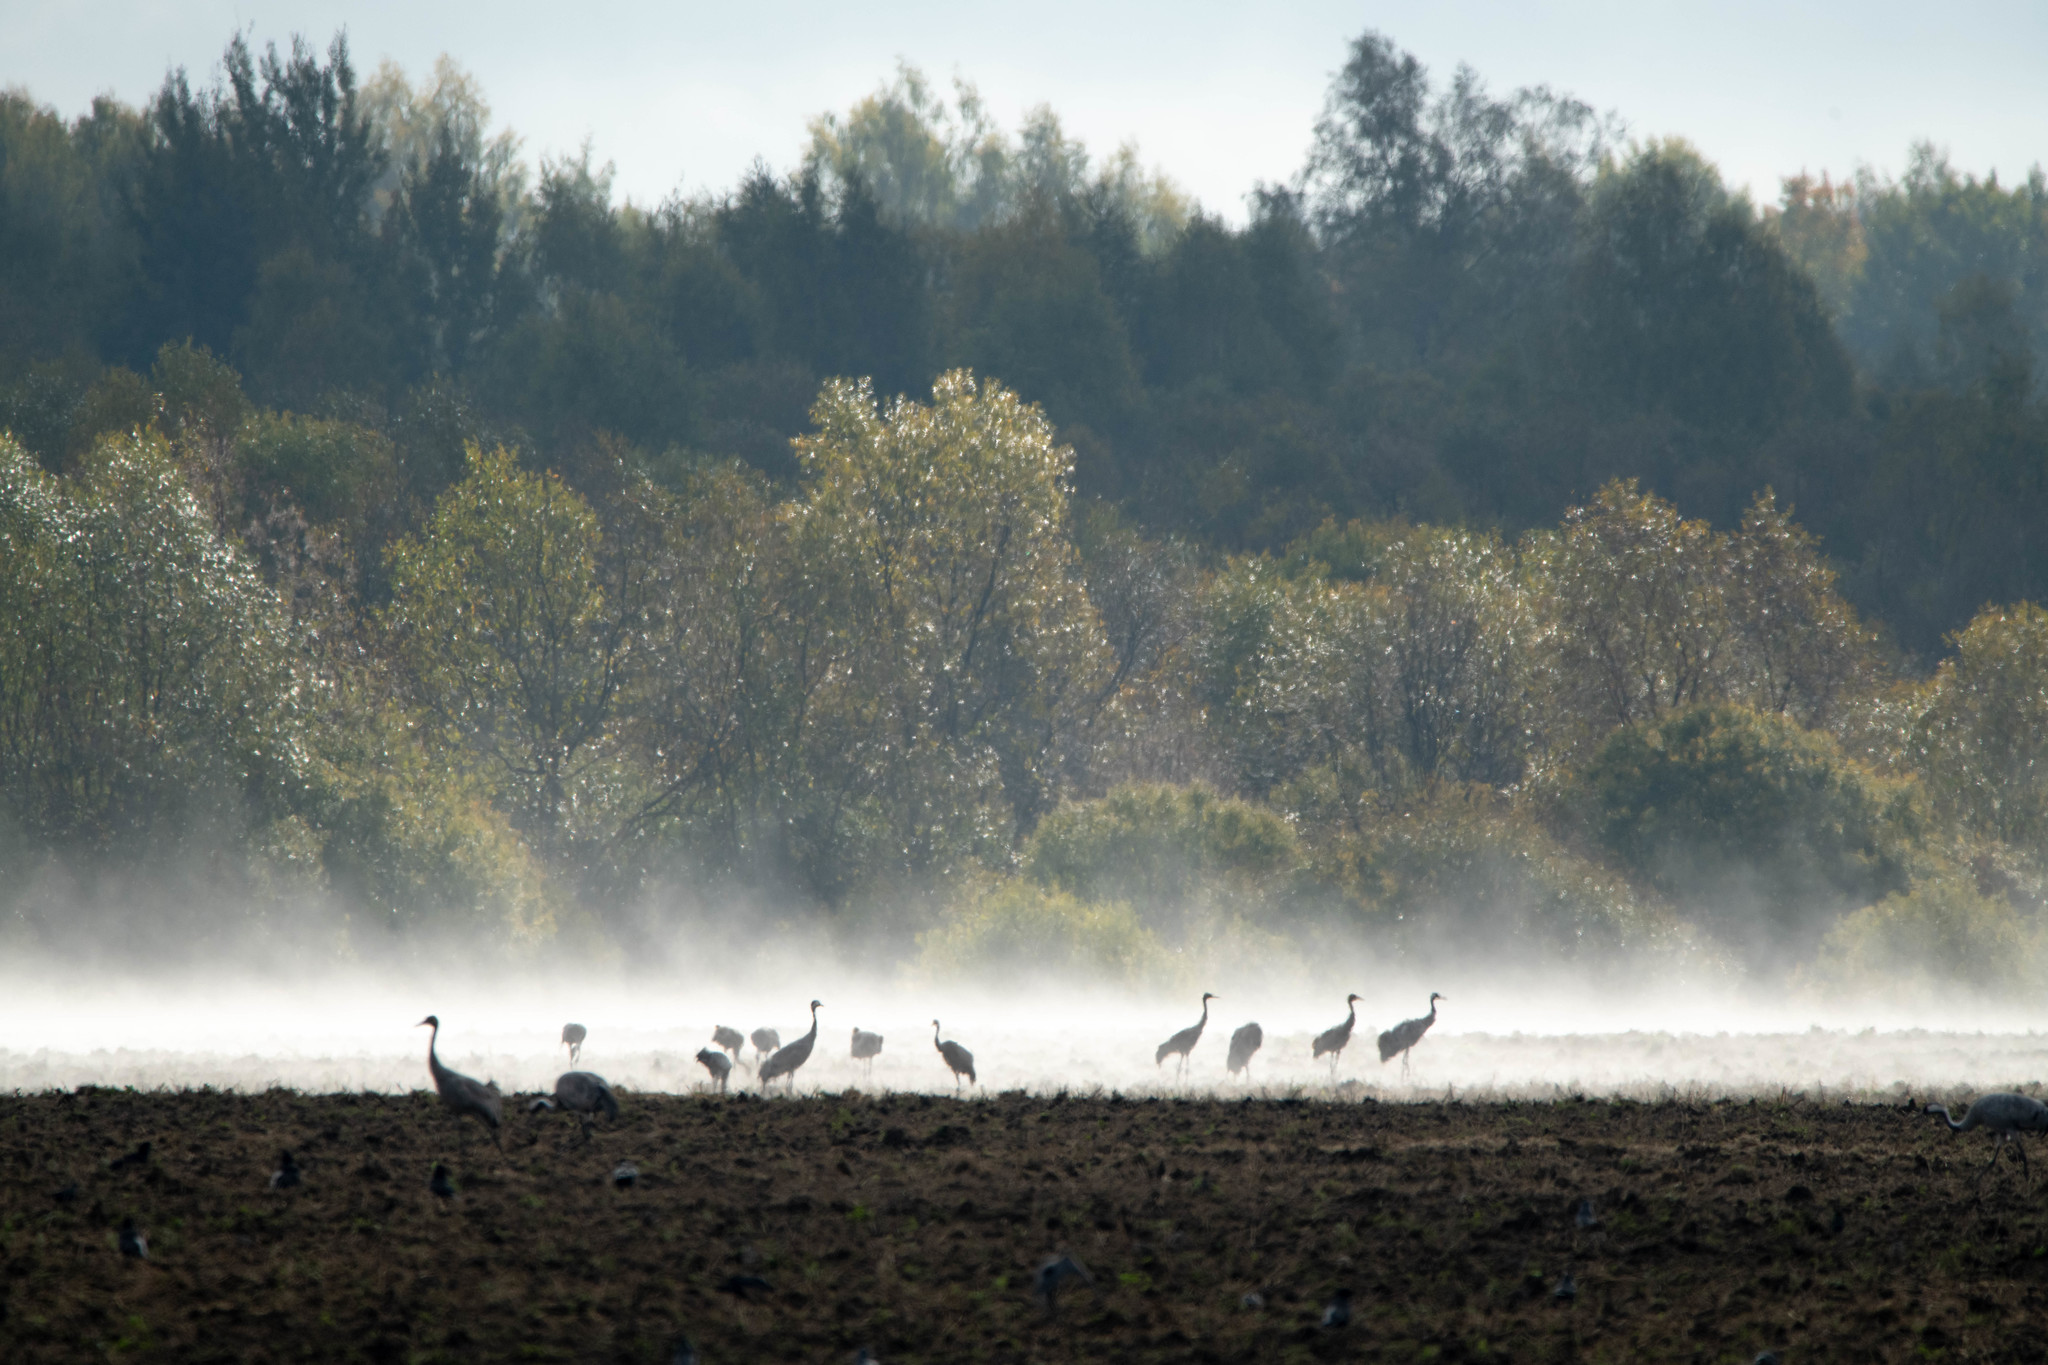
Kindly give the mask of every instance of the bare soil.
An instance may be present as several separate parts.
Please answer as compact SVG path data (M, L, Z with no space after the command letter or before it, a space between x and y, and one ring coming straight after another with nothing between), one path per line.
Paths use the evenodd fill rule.
M913 1361L1750 1360L2030 1360L2048 1357L2048 1212L2015 1163L2000 1161L1971 1198L1990 1140L1952 1134L1915 1109L1799 1099L1710 1103L1369 1103L1005 1095L967 1101L854 1093L787 1099L625 1096L622 1116L583 1141L573 1120L509 1104L502 1151L431 1095L87 1091L0 1098L0 1360L670 1361L686 1335L706 1365L742 1361ZM1065 1251L1093 1273L1049 1310L1032 1290L1037 1266ZM131 1215L150 1241L146 1263L122 1256L117 1229ZM1340 1288L1353 1294L1350 1325L1323 1329L1323 1307ZM305 1170L297 1189L268 1187L283 1147ZM759 1276L773 1288L752 1301L720 1291L732 1275ZM428 1191L436 1158L456 1172L452 1200ZM148 1140L149 1159L117 1171L111 1162ZM629 1159L640 1180L618 1189L610 1173Z

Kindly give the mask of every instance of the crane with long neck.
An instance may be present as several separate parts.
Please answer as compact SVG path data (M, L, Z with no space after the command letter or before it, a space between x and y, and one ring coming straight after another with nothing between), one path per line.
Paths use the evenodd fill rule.
M1347 996L1347 1007L1349 1012L1345 1021L1326 1030L1313 1041L1313 1059L1319 1059L1326 1055L1330 1056L1333 1077L1341 1055L1351 1038L1356 1022L1355 1004L1362 998L1355 993Z
M1217 997L1205 992L1202 998L1202 1014L1197 1023L1174 1034L1157 1049L1155 1060L1161 1066L1168 1055L1178 1056L1177 1078L1182 1075L1190 1053L1205 1029L1211 1000Z
M807 1062L811 1054L818 1035L818 1022L817 1013L822 1003L814 999L810 1005L812 1018L810 1030L805 1036L775 1051L760 1067L758 1075L764 1088L774 1080L785 1076L789 1077L789 1089L793 1093L795 1071Z
M2012 1092L1995 1092L1980 1097L1970 1105L1962 1119L1954 1119L1945 1105L1929 1103L1924 1112L1942 1117L1952 1132L1961 1133L1982 1127L1994 1135L1991 1159L1979 1173L1972 1189L1979 1186L2004 1147L2009 1144L2017 1151L2023 1170L2030 1181L2030 1172L2024 1147L2019 1140L2021 1132L2048 1132L2048 1105L2031 1097Z
M940 1039L940 1022L935 1018L933 1022L935 1048L955 1076L957 1089L963 1077L967 1082L978 1084L974 1057L971 1051L956 1041Z
M501 1130L503 1101L495 1083L484 1083L447 1067L438 1060L437 1049L439 1021L437 1015L429 1015L417 1025L431 1028L428 1058L429 1071L443 1104L458 1115L471 1115L480 1120L491 1131L494 1141L502 1148Z

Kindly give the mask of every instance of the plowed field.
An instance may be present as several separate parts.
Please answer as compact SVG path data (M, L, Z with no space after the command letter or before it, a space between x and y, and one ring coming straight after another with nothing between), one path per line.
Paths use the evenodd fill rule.
M1365 1103L1000 1096L969 1101L850 1093L790 1100L624 1095L624 1113L583 1142L573 1121L509 1104L502 1154L473 1122L460 1124L430 1095L87 1091L0 1098L0 1360L669 1361L685 1336L703 1361L850 1361L865 1346L882 1362L1067 1360L1753 1360L2037 1359L2048 1355L2048 1215L2016 1165L2003 1161L1970 1193L1991 1146L1904 1107L1786 1099L1708 1103ZM1093 1273L1048 1309L1032 1290L1035 1268L1064 1251ZM150 1241L146 1263L122 1256L116 1229L131 1216ZM297 1154L304 1182L275 1192L268 1179L284 1147ZM1341 1288L1353 1294L1350 1325L1323 1329L1323 1306ZM772 1287L747 1300L720 1291L732 1275L758 1276ZM437 1157L456 1173L452 1200L428 1191ZM641 1172L628 1189L609 1178L622 1160ZM146 1140L147 1160L111 1166Z

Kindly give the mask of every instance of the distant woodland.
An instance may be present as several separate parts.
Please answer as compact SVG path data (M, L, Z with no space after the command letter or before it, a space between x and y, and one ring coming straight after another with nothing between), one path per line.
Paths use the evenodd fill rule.
M70 122L20 90L0 95L0 932L0 944L181 946L270 934L350 956L455 931L521 950L565 936L624 953L721 904L812 920L924 969L972 973L1016 962L1158 980L1207 961L1363 943L1388 953L1492 952L1527 961L1653 957L1830 986L2038 981L2048 953L2048 612L2048 411L2033 360L2048 337L2048 180L1973 179L1918 146L1899 176L1793 177L1759 209L1684 141L1634 142L1615 118L1543 88L1496 94L1466 68L1443 80L1370 31L1349 47L1296 175L1250 189L1243 226L1209 216L1132 148L1093 155L1044 108L1003 129L964 83L944 93L909 67L852 109L817 117L800 167L653 206L617 202L593 152L531 166L459 66L359 77L345 46L227 47L215 86L174 73L143 109L104 99Z

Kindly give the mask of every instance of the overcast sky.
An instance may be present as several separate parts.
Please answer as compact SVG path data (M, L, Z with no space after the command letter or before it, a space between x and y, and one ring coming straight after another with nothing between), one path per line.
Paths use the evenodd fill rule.
M1329 79L1357 33L1375 27L1421 58L1441 80L1464 61L1497 93L1539 82L1621 115L1634 137L1685 135L1760 201L1775 200L1780 176L1797 171L1899 170L1910 142L1924 138L1948 149L1959 168L2016 181L2048 153L2048 4L1957 0L1679 4L1452 0L1278 5L1047 0L1028 7L941 3L541 3L452 0L0 0L0 86L26 87L37 100L74 115L101 92L139 103L178 65L209 81L232 32L283 45L297 31L324 43L343 25L363 74L390 58L419 78L444 51L479 78L499 120L523 136L530 161L591 142L599 160L616 163L618 193L651 203L673 191L729 188L757 156L784 170L798 160L810 116L847 107L886 79L900 56L943 82L956 74L974 81L1006 127L1043 101L1098 153L1135 139L1143 157L1189 188L1210 210L1241 219L1243 194L1258 180L1282 180L1298 168Z

